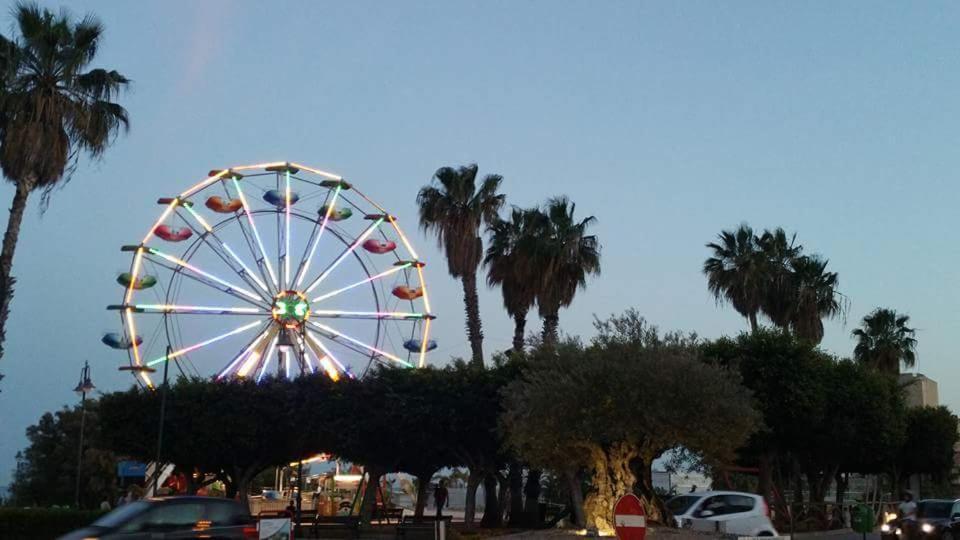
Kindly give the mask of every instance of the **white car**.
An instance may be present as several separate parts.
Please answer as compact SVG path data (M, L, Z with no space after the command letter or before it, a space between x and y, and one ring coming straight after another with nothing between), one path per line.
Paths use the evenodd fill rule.
M679 495L667 501L666 506L673 514L678 526L697 530L718 532L742 536L779 536L769 517L769 508L761 496L749 493L724 491L711 491Z

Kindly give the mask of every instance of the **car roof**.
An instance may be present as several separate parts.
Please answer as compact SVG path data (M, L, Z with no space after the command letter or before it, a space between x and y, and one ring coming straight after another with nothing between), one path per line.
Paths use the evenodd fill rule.
M718 495L733 495L746 496L754 498L759 498L760 496L756 494L744 492L730 491L699 491L691 493L679 494L678 493L677 497L682 496L693 496L702 498L703 497Z

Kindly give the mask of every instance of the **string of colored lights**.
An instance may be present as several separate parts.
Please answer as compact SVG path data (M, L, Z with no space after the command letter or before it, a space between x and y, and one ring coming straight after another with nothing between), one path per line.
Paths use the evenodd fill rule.
M369 351L399 363L408 367L413 367L411 364L390 353L362 342L330 327L309 319L308 323L329 334L344 339Z
M327 205L326 212L318 233L315 237L307 257L298 271L295 287L300 287L321 238L326 228L331 215L335 208L335 205L342 187L339 184L335 189L330 201Z
M245 214L253 232L256 241L261 253L262 259L267 268L269 274L273 285L279 289L279 284L275 273L266 254L263 243L255 223L245 196L236 178L232 178L232 182L236 189Z
M365 241L384 220L382 217L375 220L346 250L311 283L304 292L309 293L315 288L347 257L361 244Z
M251 299L259 303L263 300L259 295L241 287L235 285L227 281L205 271L200 269L193 265L179 258L162 252L154 248L147 247L147 250L150 254L155 255L213 281L218 283Z
M220 335L170 353L151 361L146 364L149 367L178 357L231 336L238 334L262 324L262 321L255 321L232 330Z
M333 291L320 296L312 300L313 303L319 302L330 298L346 291L392 274L400 271L411 266L412 263L405 263L405 264L392 268L379 274L375 275Z
M241 266L245 275L250 277L261 289L269 295L271 294L265 283L248 267L232 249L215 234L212 228L205 219L190 206L185 206L190 214L196 219L212 238L214 238L231 257L236 262Z

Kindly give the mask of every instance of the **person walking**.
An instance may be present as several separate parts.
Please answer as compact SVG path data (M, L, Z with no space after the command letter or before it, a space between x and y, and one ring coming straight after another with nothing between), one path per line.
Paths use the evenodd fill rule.
M436 515L438 522L442 517L442 510L445 506L449 506L449 494L446 485L446 479L441 479L434 491L434 498L436 506Z

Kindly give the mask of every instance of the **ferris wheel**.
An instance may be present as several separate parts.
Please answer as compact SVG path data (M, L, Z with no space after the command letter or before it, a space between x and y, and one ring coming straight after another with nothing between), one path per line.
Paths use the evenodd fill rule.
M432 315L421 259L400 228L397 218L340 176L296 163L278 162L211 170L208 177L174 197L159 199L161 214L138 243L121 247L131 256L130 268L116 277L123 290L122 303L107 307L119 313L123 330L102 335L102 342L112 348L127 351L130 370L142 385L154 386L154 372L165 367L188 376L262 380L266 375L287 378L320 372L334 379L361 376L376 364L421 368L437 342L429 338Z

